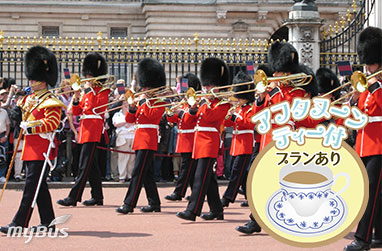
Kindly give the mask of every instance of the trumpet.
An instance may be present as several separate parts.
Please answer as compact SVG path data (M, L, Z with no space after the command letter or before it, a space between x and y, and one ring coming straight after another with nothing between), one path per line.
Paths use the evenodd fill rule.
M350 84L353 88L354 90L346 94L340 98L332 102L332 104L336 104L341 102L340 101L351 95L352 95L356 92L361 92L359 93L365 92L368 88L368 80L381 74L382 74L382 70L381 70L367 76L365 76L365 74L360 71L356 71L352 74L351 79L350 81L339 87L338 87L323 95L323 97L328 95L336 91L337 90L342 88Z
M135 93L129 89L126 89L126 91L124 95L123 94L124 99L119 99L93 108L93 112L96 114L101 114L105 113L109 111L120 109L122 106L123 105L119 106L113 108L99 113L98 113L94 111L98 109L104 107L121 102L121 101L126 100L130 105L134 103L134 99L139 96L143 94L156 95L164 93L162 92L167 92L169 87L165 86L160 86L162 87L159 87L140 92L136 93Z
M71 86L72 90L59 93L59 95L61 95L71 93L80 90L82 85L87 82L94 82L94 81L100 85L104 86L108 86L113 84L115 81L116 77L113 75L103 75L95 77L88 78L82 79L76 74L73 74L70 79ZM103 79L106 79L106 83L104 84L103 84L98 81ZM57 87L59 88L50 89L50 91L55 91L61 89L61 87Z

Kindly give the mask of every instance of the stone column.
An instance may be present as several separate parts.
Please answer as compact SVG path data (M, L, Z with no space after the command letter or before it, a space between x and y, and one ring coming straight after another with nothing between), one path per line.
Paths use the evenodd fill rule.
M322 24L317 7L314 0L305 0L301 1L295 0L295 4L293 5L289 14L289 19L284 23L289 29L289 42L295 47L299 54L299 62L310 66L315 72L320 66L320 48L319 44L320 40L320 27Z

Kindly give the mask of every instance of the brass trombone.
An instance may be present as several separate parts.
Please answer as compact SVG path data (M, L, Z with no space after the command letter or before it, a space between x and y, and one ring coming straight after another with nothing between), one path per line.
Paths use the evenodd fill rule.
M367 76L365 76L365 74L360 71L356 71L352 74L351 79L350 81L341 86L334 89L329 92L324 94L323 97L324 97L336 91L337 90L342 88L350 84L351 84L354 90L348 93L336 100L332 102L332 104L336 104L340 102L340 101L353 94L356 92L360 92L361 93L367 90L368 88L368 80L381 74L382 74L382 70L381 70Z
M168 86L162 86L160 87L159 87L140 92L136 93L135 93L129 89L126 89L126 93L122 96L124 96L124 100L126 100L130 105L134 103L134 99L139 96L143 94L156 95L158 95L166 92L170 89L169 88ZM93 108L93 112L96 114L102 114L107 112L108 111L116 110L121 108L122 106L115 107L109 110L105 110L105 111L98 113L94 111L97 110L97 109L111 105L123 101L122 99L119 99Z
M279 81L283 83L281 84L291 85L294 87L299 87L307 85L312 81L312 76L304 73L300 73L279 77L270 77L269 79L263 70L257 70L254 76L254 80L250 82L241 83L224 86L215 87L211 89L211 93L216 97L220 97L225 96L241 94L253 92L260 93L264 93L267 89L270 82ZM255 88L253 89L236 92L232 91L220 92L215 91L228 88L232 88L238 86L247 85L249 84L255 84Z
M107 79L106 80L105 84L99 84L105 86L112 85L115 81L116 77L113 75L103 75L95 77L88 78L82 79L76 74L72 74L70 81L72 90L59 93L57 94L61 95L66 94L80 90L82 85L83 84L90 81L90 82L94 81L99 82L99 80L103 79ZM57 87L59 88L50 89L51 92L61 89L63 87Z
M187 102L188 103L192 106L193 105L196 103L196 97L197 95L195 90L191 87L187 90L187 92L186 93L174 94L161 97L163 98L167 98L174 97L183 96L185 97L181 100L180 101L163 104L157 105L150 105L150 103L147 103L148 107L151 108L155 108L166 107L171 106L170 110L172 110Z

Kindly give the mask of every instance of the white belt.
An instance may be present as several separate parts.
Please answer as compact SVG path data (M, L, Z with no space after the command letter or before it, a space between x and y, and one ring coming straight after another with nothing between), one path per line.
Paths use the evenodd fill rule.
M84 119L103 119L100 115L90 114L84 114L82 115L81 116L81 120Z
M182 134L183 133L194 133L194 129L180 129L179 128L178 133Z
M210 132L218 132L218 130L214 127L206 127L196 126L195 129L195 131L199 131Z
M137 129L146 128L144 129L149 128L160 130L159 129L159 125L151 124L136 124L135 127Z
M254 134L254 131L252 130L241 130L235 129L234 131L233 129L233 133L234 135L245 134Z
M382 116L369 116L369 123L378 122L382 122Z

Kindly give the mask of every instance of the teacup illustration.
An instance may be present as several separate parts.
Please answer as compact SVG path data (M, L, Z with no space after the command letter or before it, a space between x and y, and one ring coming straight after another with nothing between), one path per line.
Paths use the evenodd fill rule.
M341 173L334 176L330 168L323 166L316 166L313 162L305 166L301 163L294 166L288 165L282 168L279 173L279 182L284 199L290 203L295 210L297 214L303 217L308 217L314 215L328 198L331 192L339 195L347 189L350 183L350 176L346 173ZM344 176L347 180L346 186L337 192L331 191L331 187L340 176Z

